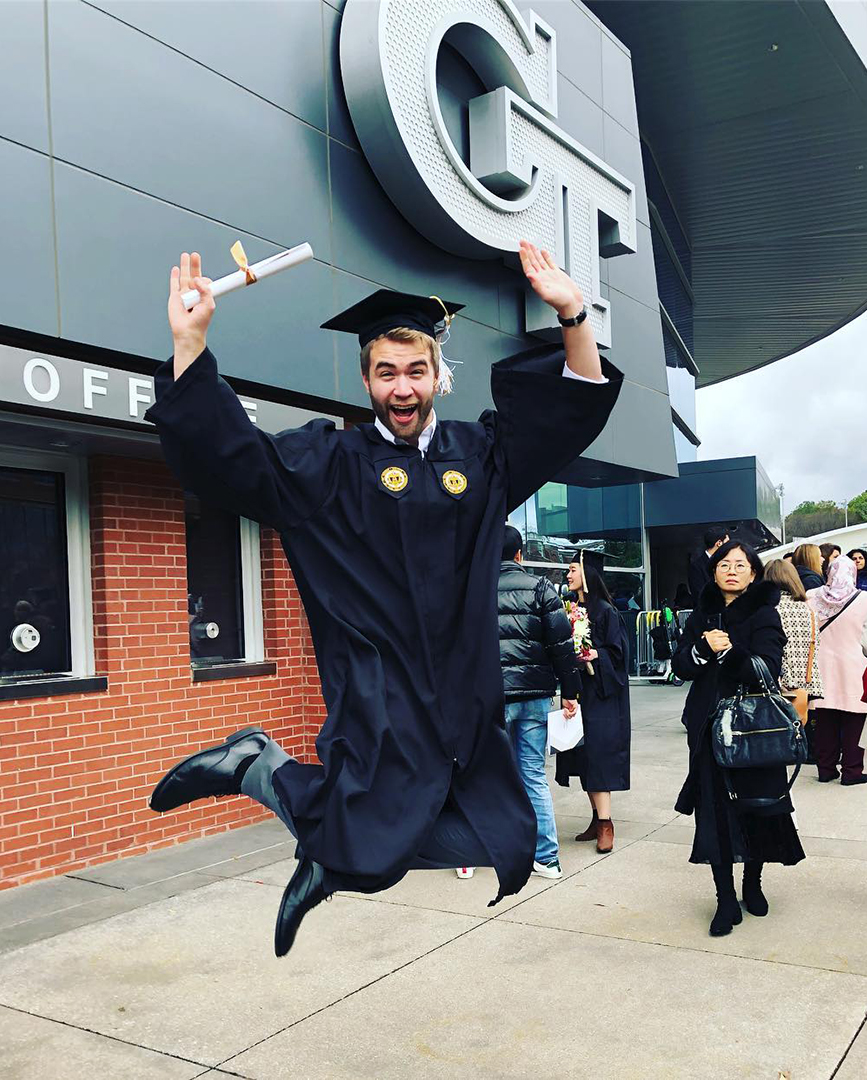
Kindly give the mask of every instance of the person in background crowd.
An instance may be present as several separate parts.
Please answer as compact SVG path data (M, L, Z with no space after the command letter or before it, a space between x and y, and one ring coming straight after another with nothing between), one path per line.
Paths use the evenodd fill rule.
M834 544L826 543L819 546L822 559L822 575L824 580L827 580L828 569L831 563L842 554L841 548Z
M692 598L692 607L697 606L702 591L711 578L709 566L710 561L717 550L725 543L729 541L728 531L722 526L714 526L706 530L703 538L705 550L694 555L690 562L688 577L689 588Z
M686 583L680 582L677 587L673 605L676 612L678 611L691 609L692 605L692 597L689 588Z
M824 583L822 572L822 556L820 548L813 544L803 544L795 549L792 559L793 564L798 574L805 591L821 587Z
M562 874L552 798L545 773L545 759L547 740L547 718L552 696L559 682L564 713L568 719L576 715L579 678L570 622L555 588L546 578L533 576L522 568L522 536L516 528L506 524L498 585L498 613L500 656L504 682L506 727L513 739L519 771L537 818L537 837L533 873L546 878L560 878ZM459 868L458 877L471 876L471 868Z
M744 808L729 796L723 769L716 763L711 742L711 719L721 698L732 696L740 685L755 685L754 655L763 659L774 679L780 675L785 638L777 606L781 593L774 581L765 581L763 565L753 549L735 540L720 547L711 561L712 581L703 590L698 608L690 616L672 666L679 677L692 682L685 709L690 761L688 775L674 808L681 814L695 814L695 833L690 862L711 864L718 904L709 929L711 936L726 935L743 920L733 880L733 862L744 862L743 899L749 914L765 916L770 908L761 888L762 866L769 861L792 865L805 858L792 817L793 807L788 791L788 775L785 766L729 770L729 780L740 800L764 798L774 801L762 809Z
M784 554L783 559L791 562L793 559L793 554L794 553L791 552Z
M825 693L815 704L815 749L819 782L829 782L840 777L843 786L867 783L863 769L864 751L859 745L867 710L867 704L863 700L864 648L867 644L867 595L856 588L856 569L854 561L847 556L840 556L831 564L828 583L807 593L807 602L819 618L821 639L820 670Z
M848 557L854 562L856 569L856 585L859 590L863 591L867 591L867 553L862 549L853 549L848 553Z
M806 603L806 594L794 567L782 559L771 561L765 568L765 579L775 583L782 590L778 610L783 630L787 639L783 652L780 679L780 686L786 696L791 698L807 729L808 725L810 702L823 696L824 691L819 663L819 640L818 619ZM808 737L812 749L812 727L809 727Z
M568 568L567 581L573 595L583 590L590 627L592 645L581 673L581 704L585 740L577 748L557 754L555 779L562 786L569 786L570 776L578 776L592 806L592 820L587 829L575 837L577 841L596 841L598 853L611 852L614 842L614 828L611 816L611 792L629 790L631 723L627 666L629 651L626 631L599 571L588 562L593 554L585 552L585 563L573 562Z

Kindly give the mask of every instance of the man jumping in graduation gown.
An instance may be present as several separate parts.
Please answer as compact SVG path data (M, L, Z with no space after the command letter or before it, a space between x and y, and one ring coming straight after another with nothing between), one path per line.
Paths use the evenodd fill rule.
M544 346L494 364L491 383L494 406L475 423L438 420L432 407L442 359L434 325L459 309L435 299L380 291L324 326L359 334L363 379L376 420L343 432L324 419L272 436L255 428L206 347L206 334L215 306L197 254L183 256L171 275L169 310L175 356L156 373L156 402L146 415L158 428L166 459L185 486L205 500L278 530L309 620L328 714L316 743L320 765L294 761L259 728L248 728L174 766L154 789L150 807L162 813L201 798L243 793L272 809L299 841L299 864L283 895L274 936L277 956L288 952L304 914L336 890L375 892L394 885L411 869L492 865L500 883L496 901L523 888L532 870L537 826L503 724L503 686L498 644L497 583L505 518L585 449L602 431L619 393L622 375L600 358L579 289L546 253L522 241L521 262L531 288L561 316L564 346ZM203 299L187 313L180 294L194 286Z

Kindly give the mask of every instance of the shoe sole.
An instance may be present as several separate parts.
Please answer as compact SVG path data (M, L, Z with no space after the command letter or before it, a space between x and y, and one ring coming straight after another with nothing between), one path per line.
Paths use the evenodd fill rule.
M165 791L179 770L188 763L203 754L213 751L216 747L210 746L187 757L170 769L164 776L152 792L149 802L150 809L157 813L171 812L167 810L157 810L153 804L160 794ZM261 727L253 726L233 733L219 746L230 746L250 735L259 733L266 734ZM180 809L179 805L170 809Z
M732 922L732 925L726 929L718 931L709 930L709 936L718 937L726 936L732 932L735 926L741 925L743 921L743 915L738 904L738 918Z

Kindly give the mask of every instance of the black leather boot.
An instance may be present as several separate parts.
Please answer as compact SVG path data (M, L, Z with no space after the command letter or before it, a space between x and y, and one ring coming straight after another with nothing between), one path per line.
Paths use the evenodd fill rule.
M278 913L275 930L275 954L279 957L286 955L292 947L299 927L305 915L314 907L330 896L325 887L325 872L324 867L303 855L284 892Z
M230 735L222 744L202 750L188 757L169 770L155 788L150 799L150 808L160 814L202 798L241 794L240 782L248 767L270 739L260 727L249 727Z
M754 916L760 917L767 916L769 909L768 902L761 889L761 876L764 864L756 861L749 861L744 864L743 887L742 894L744 903L749 913Z
M733 868L731 863L711 864L717 897L717 909L710 925L709 932L711 936L723 936L729 934L734 926L740 924L743 918L734 887Z

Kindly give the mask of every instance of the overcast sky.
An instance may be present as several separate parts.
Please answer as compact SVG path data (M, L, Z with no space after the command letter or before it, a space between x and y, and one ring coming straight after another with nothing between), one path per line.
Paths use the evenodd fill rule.
M699 460L755 454L774 484L784 483L786 514L806 499L845 501L867 489L867 313L825 339L789 357L752 372L697 392L697 433L703 444L698 449Z

